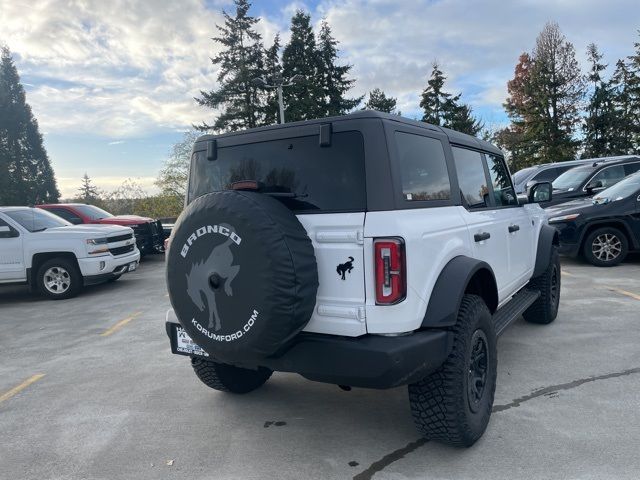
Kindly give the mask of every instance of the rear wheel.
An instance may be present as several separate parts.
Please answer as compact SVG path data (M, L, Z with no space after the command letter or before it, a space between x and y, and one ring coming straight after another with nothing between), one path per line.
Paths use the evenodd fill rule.
M75 263L65 258L54 258L43 263L38 270L36 280L36 284L40 292L45 296L51 299L63 299L70 298L78 294L82 287L83 283L82 276Z
M532 279L529 284L530 288L540 291L540 297L523 313L523 317L527 322L541 324L548 324L554 321L557 315L559 307L561 284L561 273L559 257L556 246L554 246L551 253L551 257L549 265L543 274Z
M242 368L194 357L190 360L197 376L205 385L216 390L240 394L248 393L260 387L269 379L273 372L271 370L261 367L256 370Z
M586 237L583 247L583 253L587 261L596 266L607 267L617 265L622 262L627 255L628 251L628 241L625 235L618 229L611 227L604 227L595 230Z
M491 315L483 299L475 295L464 295L460 307L454 332L454 345L446 361L437 371L420 381L409 385L409 398L412 413L416 427L426 438L457 446L471 447L482 435L488 424L493 404L497 373L497 363L496 336Z

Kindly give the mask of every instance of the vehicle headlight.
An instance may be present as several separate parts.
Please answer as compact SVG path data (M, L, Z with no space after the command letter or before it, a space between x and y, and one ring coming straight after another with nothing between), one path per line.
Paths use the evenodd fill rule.
M96 239L87 239L86 242L89 245L103 245L108 243L108 239L106 238L100 238Z
M580 216L580 214L571 214L567 215L550 218L548 221L550 223L555 223L569 221L573 220Z
M86 241L88 254L99 254L108 253L109 249L107 245L108 241L107 238L99 238L95 239L87 239Z

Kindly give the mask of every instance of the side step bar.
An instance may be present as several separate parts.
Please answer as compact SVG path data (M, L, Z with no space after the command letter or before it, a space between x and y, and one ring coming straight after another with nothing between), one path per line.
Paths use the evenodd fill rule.
M540 297L540 292L537 290L532 290L524 288L513 296L511 300L497 311L493 316L493 320L497 336L502 334L507 327L515 320L532 304Z

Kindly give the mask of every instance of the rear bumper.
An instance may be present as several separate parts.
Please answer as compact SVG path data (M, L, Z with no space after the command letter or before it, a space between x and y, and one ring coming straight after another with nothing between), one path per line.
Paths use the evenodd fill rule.
M159 253L164 251L164 243L165 235L163 227L160 222L149 222L151 223L141 225L136 228L134 232L135 233L136 243L138 248L142 254L153 253Z
M391 388L418 381L439 368L446 359L451 349L453 338L450 332L442 330L416 331L409 335L392 337L373 335L352 338L310 333L301 333L287 350L278 356L261 360L258 365L237 365L252 368L262 366L276 371L297 373L310 380L347 386L382 389ZM176 321L172 321L167 318L166 329L172 344L172 352L177 353L174 347L174 325L179 325Z

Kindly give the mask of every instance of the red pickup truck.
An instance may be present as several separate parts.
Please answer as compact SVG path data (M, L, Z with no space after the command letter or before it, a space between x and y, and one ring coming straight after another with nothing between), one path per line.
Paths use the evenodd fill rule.
M86 204L74 203L67 204L47 204L37 205L37 207L48 211L57 215L73 224L97 224L120 225L129 227L133 229L136 239L137 246L142 255L150 253L159 253L164 251L164 240L165 236L162 225L159 220L155 220L151 218L133 215L121 215L115 216L95 206Z

